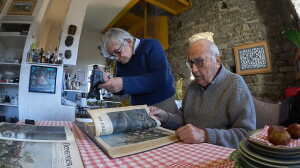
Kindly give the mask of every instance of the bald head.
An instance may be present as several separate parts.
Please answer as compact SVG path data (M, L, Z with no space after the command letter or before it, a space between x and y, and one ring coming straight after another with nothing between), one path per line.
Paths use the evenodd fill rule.
M204 39L199 39L190 44L189 49L189 50L191 49L198 48L198 51L199 49L202 53L204 52L210 54L210 55L215 57L219 56L219 52L218 48L215 43L211 42L210 40Z

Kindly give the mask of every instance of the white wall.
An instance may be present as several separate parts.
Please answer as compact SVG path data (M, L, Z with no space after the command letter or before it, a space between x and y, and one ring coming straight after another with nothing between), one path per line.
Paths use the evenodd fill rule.
M37 47L37 49L39 49L44 48L45 52L47 48L46 47L47 38L48 38L50 33L48 32L50 32L51 24L47 24L45 21L45 24L42 25L43 27L39 29L42 29L42 31L40 31L39 37L36 43L39 45L35 47Z
M299 18L300 14L300 0L291 0L294 5L296 11L298 15Z
M78 75L78 71L83 71L85 75L85 80L80 87L80 89L84 92L88 92L88 83L87 85L88 77L88 71L87 66L96 64L101 65L105 65L106 61L104 57L100 55L100 52L98 48L102 36L100 33L90 32L83 30L81 34L79 45L78 54L76 65L77 66L73 68L73 72L71 73L71 77L73 77L75 73Z
M56 47L58 47L59 40L59 36L61 31L61 27L56 25L52 24L47 38L47 41L44 47L46 52L47 51L49 50L49 46L51 46L51 52L54 52Z
M79 42L81 34L83 22L88 1L84 0L71 0L70 6L66 17L65 22L62 28L61 38L60 43L59 51L58 52L64 56L64 60L63 61L65 65L76 65L76 62L78 54ZM75 35L70 35L68 34L68 30L70 25L74 25L78 27L77 28ZM72 36L74 39L73 44L69 47L65 45L65 41L67 37L68 36ZM67 59L66 59L64 55L66 50L71 50L71 54L72 54L71 58Z

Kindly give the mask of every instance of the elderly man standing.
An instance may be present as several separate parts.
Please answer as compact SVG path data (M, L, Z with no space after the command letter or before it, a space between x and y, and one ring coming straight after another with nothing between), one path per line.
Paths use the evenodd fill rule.
M188 52L188 60L186 64L191 70L195 80L192 81L187 90L183 102L182 106L175 115L164 111L154 106L150 106L150 115L156 116L163 124L164 127L175 130L181 141L185 143L209 143L227 147L236 148L238 147L239 141L243 139L248 131L255 129L256 119L255 109L251 94L247 86L242 77L226 69L221 63L219 51L216 45L211 41L203 39L200 39L193 42L190 46Z
M131 105L142 105L144 104L156 106L170 112L176 112L177 108L175 101L175 93L174 80L172 75L170 66L162 46L158 40L152 39L139 39L133 36L128 32L122 29L116 28L110 28L105 34L102 39L101 46L101 51L103 56L116 61L116 77L109 79L104 76L106 83L99 85L99 88L103 88L115 94L126 94L130 95L130 101Z

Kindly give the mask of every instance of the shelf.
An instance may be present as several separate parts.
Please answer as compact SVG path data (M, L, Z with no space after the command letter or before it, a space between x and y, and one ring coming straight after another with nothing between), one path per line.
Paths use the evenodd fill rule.
M64 90L64 92L70 92L83 93L83 91L79 90Z
M10 65L15 66L21 66L21 63L7 63L3 62L5 63L0 62L0 65L7 65L12 66Z
M0 63L0 73L4 75L5 72L12 72L16 75L17 74L19 74L21 66L21 64L19 63Z
M10 83L4 82L0 82L0 85L11 85L15 86L13 85L17 86L20 84L18 83Z
M5 103L0 103L0 106L8 106L17 107L19 105L15 104Z
M39 66L37 65L48 66L61 66L64 64L59 64L45 63L31 62L27 62L27 64L31 64L35 65Z
M6 15L8 16L3 16L2 21L0 22L5 23L19 23L17 24L23 23L32 24L34 19L34 16L28 16L12 15L10 16Z
M24 48L27 35L20 35L20 32L0 32L0 42L8 48L22 48L22 49Z
M27 34L21 34L21 32L0 32L0 36L3 37L17 37L26 38L27 36Z

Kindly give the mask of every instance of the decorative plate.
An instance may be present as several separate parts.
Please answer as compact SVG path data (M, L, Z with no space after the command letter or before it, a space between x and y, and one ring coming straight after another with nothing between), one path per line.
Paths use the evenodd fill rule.
M235 150L231 153L229 157L229 161L234 161L234 168L244 168L246 166L244 162L243 161L242 159L241 161L240 151L237 149Z
M273 157L278 157L280 159L300 159L300 151L290 152L283 151L279 151L271 149L268 147L266 147L258 145L257 144L250 141L248 141L249 145L250 148L256 152L261 154Z

